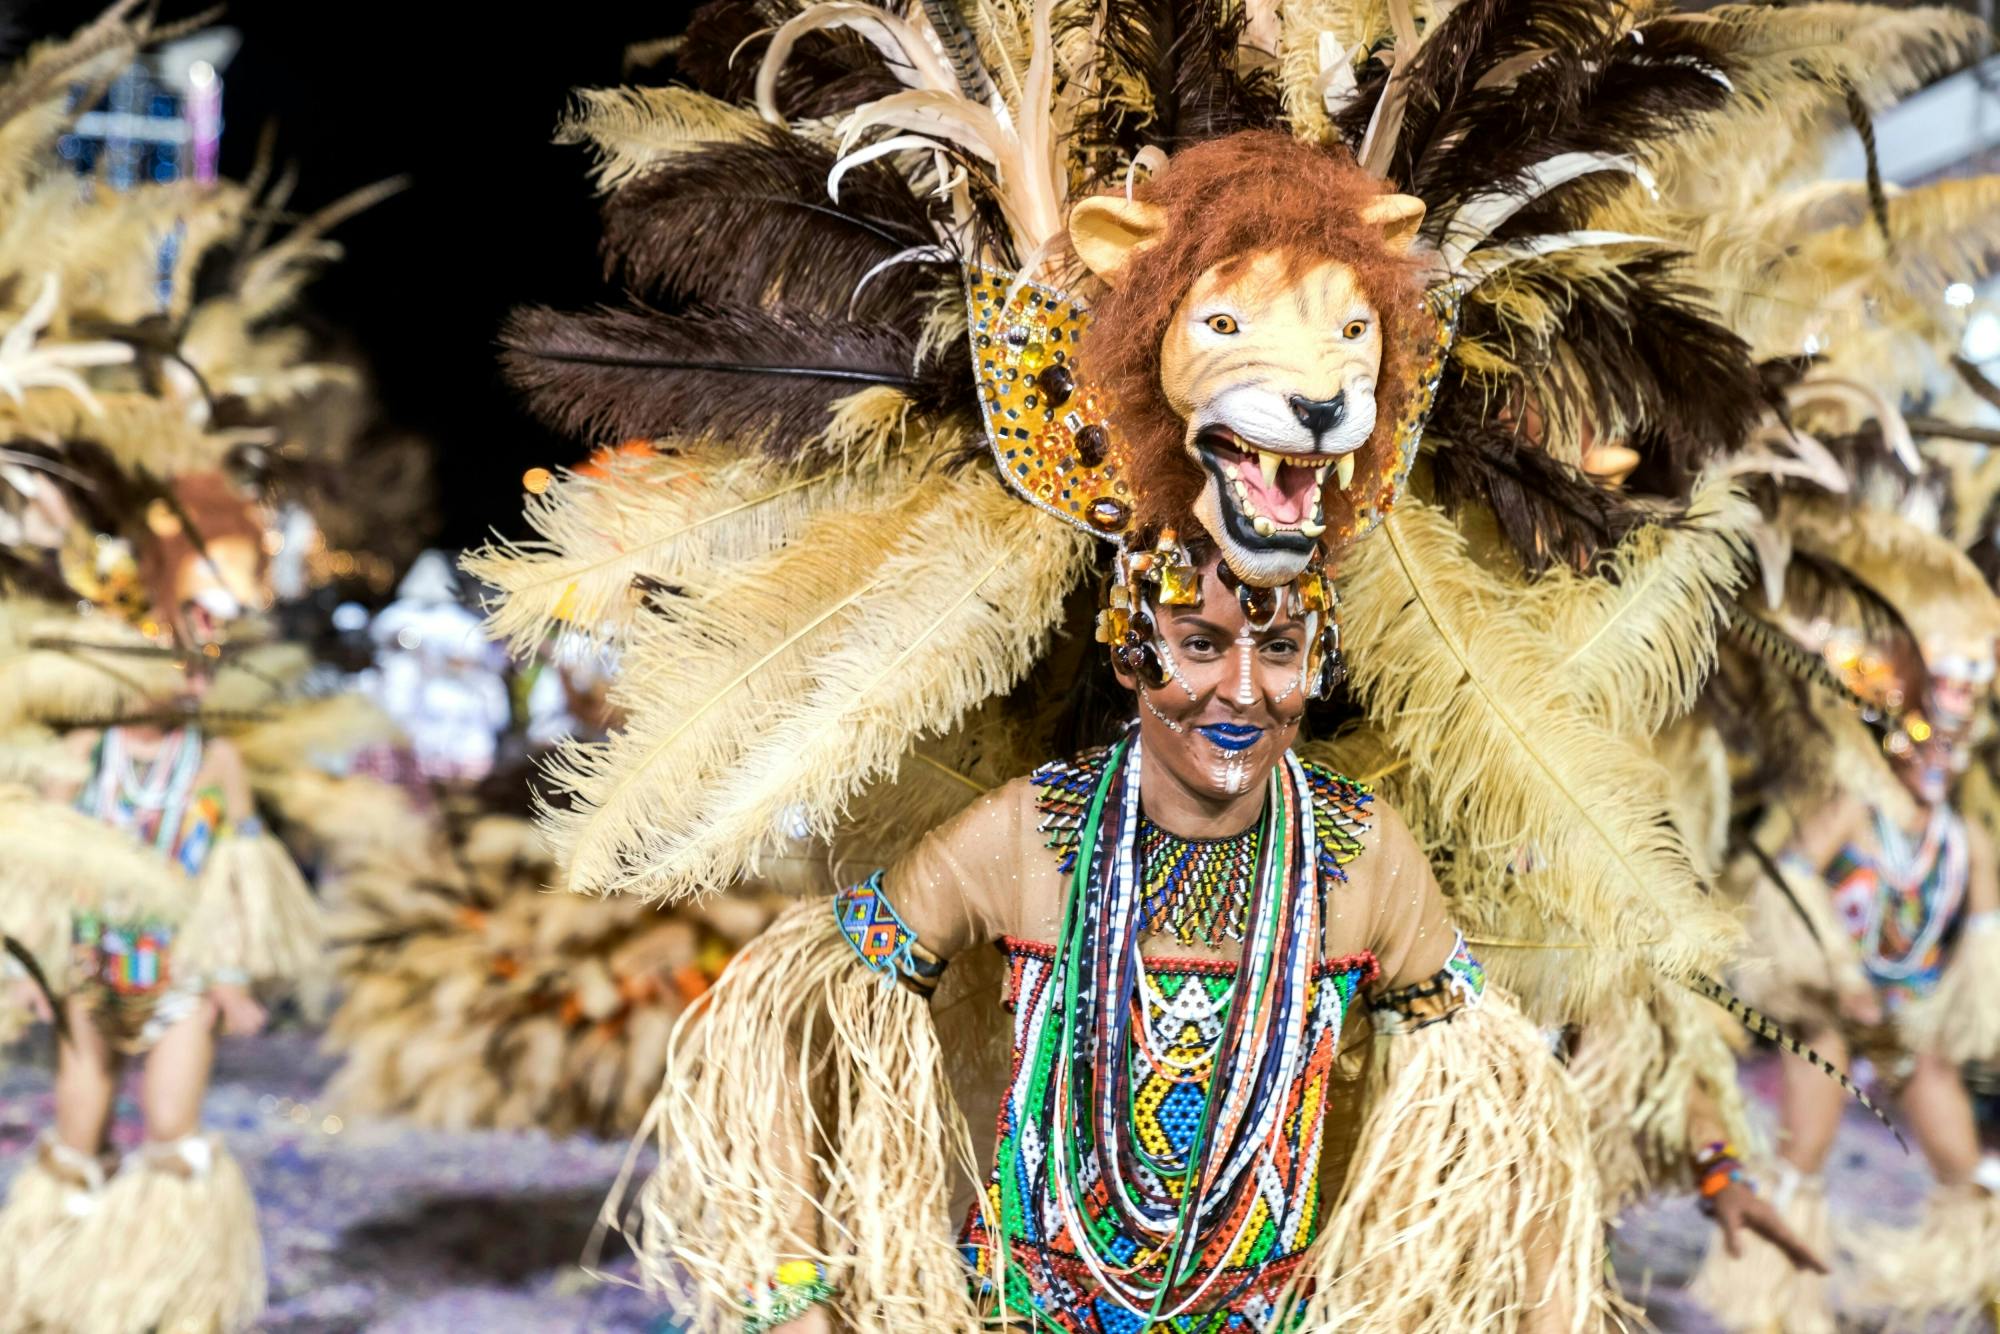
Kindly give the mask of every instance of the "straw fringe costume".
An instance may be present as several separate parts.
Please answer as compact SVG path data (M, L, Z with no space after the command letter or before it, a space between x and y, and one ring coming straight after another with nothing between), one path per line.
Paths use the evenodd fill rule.
M114 1052L143 1054L175 1026L201 1014L209 986L294 980L314 963L321 947L317 908L289 856L241 804L249 794L240 769L218 782L194 727L170 734L153 766L167 781L131 806L116 727L103 731L76 815L26 793L0 799L0 821L16 822L0 925L34 952L57 1005L79 995ZM198 1134L148 1145L113 1166L44 1137L34 1159L17 1177L0 1218L0 1237L11 1242L0 1278L0 1322L11 1328L58 1331L244 1328L262 1308L264 1279L254 1203L240 1170L218 1138Z
M1702 469L1744 442L1764 407L1751 359L1644 216L1647 167L1698 174L1722 141L1799 110L1779 71L1835 65L1866 22L1851 5L1678 16L1657 5L1472 0L1453 6L926 3L901 10L729 0L704 7L674 50L681 85L584 92L561 135L597 152L609 267L630 303L588 314L523 311L507 332L509 368L537 411L601 447L600 460L529 503L537 541L475 554L500 629L526 646L553 630L619 646L625 728L553 766L567 799L545 819L570 888L672 901L738 885L799 831L826 844L848 887L792 908L740 955L677 1034L655 1115L663 1153L636 1211L646 1271L695 1330L769 1329L824 1301L853 1329L972 1329L996 1312L1033 1328L1094 1331L1584 1329L1598 1319L1600 1197L1588 1114L1531 1023L1586 1023L1661 985L1713 986L1738 941L1733 914L1713 901L1650 742L1699 692L1724 606L1744 579L1742 504ZM1180 845L1139 811L1139 740L1044 763L1102 735L1109 684L1089 630L1145 693L1180 680L1155 618L1199 599L1196 544L1213 549L1250 625L1287 613L1311 628L1299 693L1346 709L1344 734L1285 755L1237 862ZM1187 341L1256 333L1254 315L1183 324L1198 289L1267 316L1330 269L1363 314L1327 322L1375 359L1367 380L1257 416L1220 393ZM1139 953L1140 937L1180 933L1187 882L1204 886L1191 938L1242 940L1240 959ZM1206 867L1165 897L1148 868Z
M339 857L326 882L344 995L328 1029L328 1044L345 1056L327 1097L348 1114L399 1115L441 1129L498 1128L631 1135L659 1089L671 1029L684 1011L713 985L736 948L762 931L783 901L746 895L658 909L641 901L549 894L556 872L532 824L511 816L485 815L439 828L428 820L408 838Z

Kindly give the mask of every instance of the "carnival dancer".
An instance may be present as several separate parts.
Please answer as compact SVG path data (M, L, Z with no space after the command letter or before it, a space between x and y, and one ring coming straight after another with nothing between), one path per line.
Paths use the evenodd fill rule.
M657 1262L686 1261L710 1297L737 1296L755 1327L825 1327L806 1307L822 1300L883 1328L975 1329L981 1315L1067 1331L1334 1328L1382 1303L1425 1320L1571 1329L1591 1300L1596 1200L1578 1106L1544 1042L1487 980L1449 918L1421 851L1391 808L1292 751L1306 705L1325 678L1326 584L1316 572L1271 590L1242 585L1210 549L1197 564L1168 552L1115 587L1108 620L1136 631L1118 666L1137 719L1111 747L1050 765L983 798L882 873L790 912L725 974L670 1079L662 1120L671 1148L645 1203ZM965 1144L939 1119L950 1063L923 1002L953 959L991 949L1003 955L1014 1040L999 1102L967 1113L995 1125L993 1165L958 1237L966 1264L956 1264L943 1215ZM1380 1038L1365 1117L1349 1049L1370 1030ZM807 1111L821 1093L839 1101L838 1129ZM708 1279L754 1273L761 1281L738 1295ZM769 1134L711 1135L703 1127L754 1124ZM1425 1244L1396 1245L1401 1229L1422 1226Z
M225 1331L246 1328L263 1307L264 1278L254 1202L243 1174L221 1140L200 1128L217 1034L252 1035L266 1020L255 986L297 977L318 960L318 909L286 850L261 826L242 759L228 740L204 734L200 719L218 630L255 603L262 553L246 517L219 478L194 475L175 487L181 515L205 525L210 539L197 545L178 529L145 555L161 623L173 626L189 649L151 646L153 656L180 665L184 687L109 725L69 733L76 777L52 776L38 800L12 795L6 801L10 864L0 898L0 925L37 960L35 975L17 978L14 998L58 1025L55 1119L0 1210L0 1327L82 1334L142 1334L155 1330ZM111 1147L112 1120L124 1067L142 1058L143 1144L121 1158Z
M648 1272L700 1330L821 1321L868 1330L976 1329L987 1316L1058 1330L1583 1328L1597 1318L1598 1201L1581 1107L1507 989L1546 1024L1584 1022L1663 978L1713 992L1735 932L1673 828L1645 737L1705 673L1735 560L1667 560L1695 475L1744 437L1764 403L1752 362L1644 225L1599 224L1606 201L1643 210L1650 156L1703 143L1700 119L1830 21L1820 10L1701 15L1554 0L1372 7L924 2L895 11L778 0L720 0L697 13L675 56L690 86L588 91L564 133L599 150L609 268L631 299L590 313L524 310L505 331L509 371L544 417L620 454L606 471L565 477L529 502L537 542L478 553L499 628L525 649L554 630L618 648L617 732L561 751L547 823L570 887L672 900L746 884L796 840L895 843L881 875L790 913L744 950L679 1034L657 1115L665 1150L638 1217ZM1333 716L1384 754L1397 810L1308 761L1331 741L1297 737L1307 695L1332 696ZM1123 690L1087 648L1091 587ZM1089 723L1105 697L1134 725L1106 739ZM1011 998L1016 1031L987 1046L995 997ZM1072 742L1112 747L1019 776ZM1504 983L1488 989L1453 919ZM998 1127L990 1164L965 1127Z
M2000 614L1979 572L1949 543L1889 514L1858 511L1841 515L1844 537L1826 549L1898 610L1916 636L1903 662L1881 645L1838 631L1825 652L1855 692L1890 717L1881 748L1893 781L1868 781L1878 766L1845 762L1830 796L1798 822L1772 868L1784 885L1766 882L1752 899L1753 955L1768 960L1768 976L1745 981L1836 1065L1867 1056L1881 1082L1894 1091L1904 1120L1939 1185L1916 1232L1873 1230L1860 1255L1862 1301L1910 1312L1977 1309L2000 1292L1993 1242L2000 1237L2000 1160L1983 1154L1961 1064L2000 1051L2000 880L1989 835L1958 812L1951 792L1974 716L1991 685ZM1818 1246L1832 1239L1822 1176L1842 1119L1842 1100L1826 1081L1801 1079L1785 1067L1772 1194L1794 1227ZM1817 1331L1835 1328L1824 1283L1772 1284L1767 1254L1755 1248L1739 1257L1712 1252L1696 1290L1731 1329ZM1811 550L1813 528L1800 525L1800 542Z

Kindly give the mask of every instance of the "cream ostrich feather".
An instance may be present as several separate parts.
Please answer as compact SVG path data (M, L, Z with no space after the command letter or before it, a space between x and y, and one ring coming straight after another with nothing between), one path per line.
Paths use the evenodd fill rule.
M1023 512L996 479L977 472L932 483L894 512L830 517L808 528L799 539L634 631L614 700L625 707L629 726L603 747L567 749L557 775L579 798L573 809L549 813L549 825L575 885L673 898L727 884L782 843L780 820L825 834L866 780L892 773L915 736L950 727L977 703L1014 685L1040 655L1065 593L1081 572L1087 543L1074 530Z
M109 614L82 615L28 598L0 598L0 718L7 726L27 721L55 724L118 716L179 692L185 681L180 667L153 647L137 630Z
M1643 751L1612 738L1579 711L1568 684L1550 671L1550 646L1518 610L1506 583L1468 556L1462 535L1437 511L1409 497L1375 537L1352 552L1341 579L1354 684L1388 745L1410 762L1397 785L1399 807L1422 839L1462 850L1442 876L1468 934L1479 934L1496 971L1547 1021L1582 1015L1647 965L1676 978L1719 969L1735 934L1730 919L1711 904L1696 869L1657 805L1665 786Z
M1700 488L1686 516L1674 526L1649 526L1630 536L1610 556L1610 577L1585 577L1557 567L1527 589L1526 604L1542 622L1552 651L1551 673L1572 694L1580 711L1622 736L1636 738L1653 735L1692 707L1712 669L1721 614L1751 572L1746 532L1759 516L1724 477Z
M1666 20L1695 31L1730 58L1730 79L1739 93L1731 104L1660 144L1648 157L1657 177L1660 200L1627 195L1641 215L1656 216L1662 201L1695 217L1731 217L1765 198L1772 188L1797 184L1817 167L1830 132L1845 125L1848 89L1877 111L1984 53L1989 38L1973 15L1935 5L1896 9L1870 4L1818 3L1789 7L1731 4Z
M519 650L529 648L555 627L585 639L619 639L642 603L647 587L682 587L725 579L736 564L799 539L817 514L869 505L875 497L900 495L912 485L922 461L909 450L835 461L820 469L790 469L732 452L690 446L675 453L616 459L598 476L570 474L528 504L527 519L539 538L527 543L489 545L464 559L464 568L495 591L489 603L494 631Z

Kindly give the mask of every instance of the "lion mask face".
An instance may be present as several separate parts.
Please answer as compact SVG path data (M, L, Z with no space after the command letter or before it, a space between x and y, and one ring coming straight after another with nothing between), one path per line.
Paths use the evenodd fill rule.
M1377 423L1376 387L1383 356L1382 320L1352 268L1340 260L1297 261L1281 250L1267 248L1203 270L1182 296L1158 346L1159 386L1183 430L1181 446L1205 479L1193 510L1240 578L1265 587L1289 582L1305 570L1327 525L1322 503L1329 483L1344 489L1353 478L1354 454L1372 439ZM1115 287L1132 259L1160 241L1166 224L1160 209L1148 203L1111 196L1081 200L1071 212L1071 238L1079 258L1103 281ZM1361 220L1381 229L1385 247L1405 250L1424 213L1420 200L1385 194L1368 202Z

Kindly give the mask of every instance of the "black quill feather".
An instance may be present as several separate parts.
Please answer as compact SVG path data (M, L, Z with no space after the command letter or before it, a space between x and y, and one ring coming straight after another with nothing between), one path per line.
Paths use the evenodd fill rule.
M1853 1098L1888 1129L1907 1153L1908 1148L1899 1130L1880 1108L1848 1077L1817 1051L1789 1034L1772 1018L1751 1006L1712 978L1698 974L1684 984L1691 990L1720 1006L1752 1033L1771 1041L1834 1080Z
M1743 609L1740 605L1732 604L1727 612L1727 629L1732 639L1764 662L1796 681L1821 688L1845 703L1864 719L1872 723L1882 717L1882 710L1856 693L1835 674L1819 654L1809 652L1769 622Z
M594 442L630 439L758 439L766 453L795 457L825 430L831 406L850 395L877 385L901 391L921 410L937 410L970 401L969 360L960 348L946 349L913 370L914 333L881 324L738 308L695 308L674 315L640 307L575 314L532 308L515 312L503 331L503 366L538 417L555 427Z
M1449 513L1473 502L1485 505L1492 513L1500 532L1530 573L1538 573L1557 563L1581 571L1635 528L1661 516L1658 507L1639 504L1500 426L1488 423L1444 435L1431 459L1434 495Z
M864 164L843 176L839 201L829 198L826 182L836 160L831 152L775 127L753 140L715 144L678 155L613 193L603 206L605 270L645 300L692 300L723 305L770 305L788 310L900 322L922 317L910 300L938 280L937 266L903 261L880 271L857 295L857 285L878 265L903 251L937 243L927 204L913 194L904 178L882 162Z
M1930 682L1919 637L1899 608L1854 571L1831 557L1797 546L1786 564L1784 598L1786 607L1800 616L1852 628L1863 636L1872 653L1883 660L1902 687L1906 703L1913 705L1929 697Z

